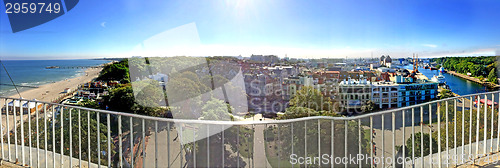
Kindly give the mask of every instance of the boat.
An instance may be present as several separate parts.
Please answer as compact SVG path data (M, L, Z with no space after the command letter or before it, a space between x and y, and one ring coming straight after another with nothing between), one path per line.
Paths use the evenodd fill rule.
M440 68L439 69L440 73L444 73L445 71L446 70L442 67Z
M446 82L445 78L441 73L441 71L438 76L434 75L431 79L431 81L436 82L440 85L446 84L444 83Z

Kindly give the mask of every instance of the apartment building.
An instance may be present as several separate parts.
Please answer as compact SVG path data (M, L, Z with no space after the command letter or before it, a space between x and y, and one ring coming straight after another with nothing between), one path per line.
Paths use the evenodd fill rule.
M345 111L346 110L349 113L355 112L357 111L370 100L371 100L371 96L372 92L371 83L365 79L359 79L361 80L348 79L341 82L340 81L339 88L338 98Z
M438 87L438 83L420 79L415 79L408 77L396 76L396 82L399 86L398 91L398 107L413 105L431 100L437 98L438 90L437 92Z
M391 82L376 82L372 83L372 101L380 108L389 108L398 107L398 89L399 85L395 83Z

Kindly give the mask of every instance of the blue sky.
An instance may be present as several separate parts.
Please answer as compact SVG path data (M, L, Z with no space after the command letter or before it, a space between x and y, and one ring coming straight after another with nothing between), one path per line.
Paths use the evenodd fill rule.
M136 46L144 46L144 41L164 32L171 32L169 36L161 36L161 40L155 40L157 46L170 45L164 55L226 55L275 54L282 56L309 58L318 57L367 57L388 54L395 57L406 57L418 52L421 57L476 55L491 55L500 54L500 1L490 0L475 1L395 0L327 0L323 1L279 0L248 0L198 1L185 0L145 1L130 0L110 1L83 0L75 8L64 15L42 25L17 33L12 33L5 10L5 6L1 6L0 23L0 55L2 59L68 59L106 57L131 57L130 53ZM170 37L178 32L172 30L187 28L186 31L179 31L190 35L182 34ZM178 48L185 48L176 52L170 52ZM192 40L185 40L185 35Z

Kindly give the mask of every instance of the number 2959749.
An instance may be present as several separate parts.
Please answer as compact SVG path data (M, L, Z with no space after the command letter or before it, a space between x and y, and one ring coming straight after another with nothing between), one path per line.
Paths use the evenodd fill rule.
M40 13L57 13L61 12L61 4L59 3L38 3L33 2L29 3L5 3L6 13L33 13L31 14Z

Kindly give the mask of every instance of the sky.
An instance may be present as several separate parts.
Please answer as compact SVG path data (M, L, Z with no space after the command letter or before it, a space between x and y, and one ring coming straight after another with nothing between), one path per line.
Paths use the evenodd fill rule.
M469 1L455 0L324 0L307 1L297 0L210 0L205 1L183 0L140 1L134 0L107 1L83 0L73 9L62 16L39 26L13 34L4 6L0 7L0 59L69 59L144 56L174 56L178 55L201 56L225 55L230 56L258 54L271 54L299 58L344 58L377 57L388 54L392 57L407 57L415 53L422 57L500 55L500 1L494 0Z

